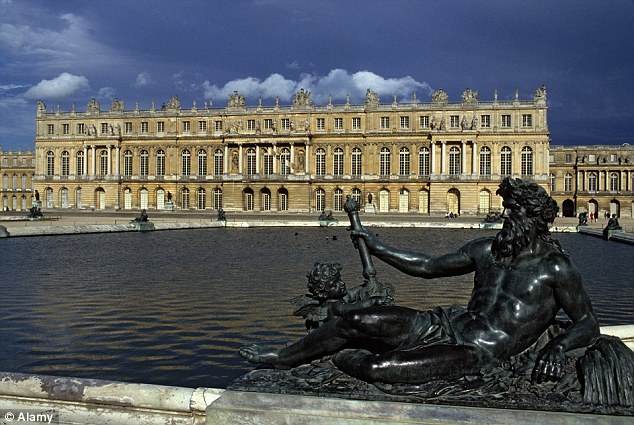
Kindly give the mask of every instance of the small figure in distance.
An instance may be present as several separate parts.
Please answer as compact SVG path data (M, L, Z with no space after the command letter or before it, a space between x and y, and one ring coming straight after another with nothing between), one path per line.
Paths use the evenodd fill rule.
M290 300L297 308L292 315L305 317L308 331L315 329L322 323L351 311L377 305L389 305L393 303L393 298L389 295L364 297L364 284L348 290L341 277L342 266L338 263L322 263L316 262L306 276L308 280L307 286L310 293Z

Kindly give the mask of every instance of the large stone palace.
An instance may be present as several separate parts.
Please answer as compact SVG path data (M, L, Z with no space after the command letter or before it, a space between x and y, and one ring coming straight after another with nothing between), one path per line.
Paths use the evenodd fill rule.
M478 92L467 88L459 101L452 102L442 89L432 93L431 102L409 101L381 101L376 93L368 89L363 104L313 104L310 91L299 90L289 105L268 105L247 106L246 97L234 91L224 107L212 107L212 100L184 109L176 96L159 107L126 109L122 100L114 100L107 111L94 98L83 111L48 110L42 101L37 103L35 165L32 190L39 192L43 208L152 209L200 210L318 212L325 210L341 211L347 194L357 199L368 212L413 212L425 214L482 214L501 210L501 200L495 193L499 183L506 175L532 180L550 190L568 216L583 210L608 211L631 215L634 153L631 147L550 147L545 86L536 90L531 99L499 100L496 92L491 101L478 100ZM6 193L7 181L15 180L10 171L4 172L3 206L19 210L23 205Z

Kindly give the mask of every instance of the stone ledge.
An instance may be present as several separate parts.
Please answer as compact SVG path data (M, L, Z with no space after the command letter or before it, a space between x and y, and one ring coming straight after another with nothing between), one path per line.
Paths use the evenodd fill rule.
M227 390L207 408L206 425L250 425L273 424L300 425L375 425L388 424L393 425L432 424L436 425L455 424L572 425L623 425L632 423L631 417L522 410L500 409L376 401L367 401L307 396L230 391Z

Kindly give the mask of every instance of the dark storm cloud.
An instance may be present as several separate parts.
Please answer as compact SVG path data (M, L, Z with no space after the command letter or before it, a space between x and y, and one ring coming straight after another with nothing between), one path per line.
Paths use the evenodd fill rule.
M496 89L500 99L513 98L517 88L522 99L530 99L534 90L544 83L548 88L550 132L554 144L614 144L634 141L629 128L634 114L634 48L634 6L631 0L597 1L450 1L440 2L407 0L373 1L244 0L232 2L115 0L98 2L72 0L63 2L0 0L0 87L9 88L0 90L0 147L33 147L36 97L68 111L74 101L80 111L92 96L107 104L116 97L131 105L138 100L141 108L148 108L152 100L160 103L177 94L185 107L213 98L215 107L224 105L231 90L241 90L252 106L260 95L267 104L277 96L287 102L299 87L311 90L315 102L344 102L346 94L357 102L367 87L380 92L383 102L390 102L392 94L407 100L415 90L420 101L428 101L431 91L442 87L456 101L466 87L479 91L480 100L491 100Z

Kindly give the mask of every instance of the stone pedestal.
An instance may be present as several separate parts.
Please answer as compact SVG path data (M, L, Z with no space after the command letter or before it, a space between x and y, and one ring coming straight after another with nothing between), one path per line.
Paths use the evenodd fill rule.
M155 227L153 223L149 222L134 222L134 221L130 223L134 226L135 230L144 232L145 231L151 231L155 230Z
M164 210L168 211L172 211L174 210L174 206L172 201L167 201L164 206Z
M376 214L376 208L374 204L366 204L364 208L364 212L367 213Z

